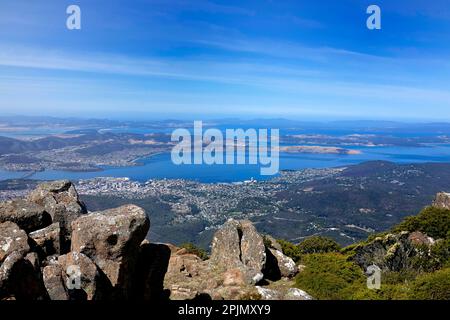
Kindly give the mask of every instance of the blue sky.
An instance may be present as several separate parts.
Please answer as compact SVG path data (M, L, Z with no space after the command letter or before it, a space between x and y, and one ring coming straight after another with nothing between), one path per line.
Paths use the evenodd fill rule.
M245 1L113 0L0 0L0 114L17 114L125 118L129 119L189 117L199 119L218 117L283 117L293 119L339 119L450 120L450 6L447 0L387 0ZM66 7L72 4L80 5L82 13L82 31L66 30ZM382 31L371 31L366 28L366 8L371 4L380 5L382 12Z

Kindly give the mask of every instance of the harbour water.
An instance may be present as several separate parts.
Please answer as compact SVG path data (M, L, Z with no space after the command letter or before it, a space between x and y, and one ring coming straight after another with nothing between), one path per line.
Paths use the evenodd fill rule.
M251 179L262 180L269 179L274 176L261 176L259 165L176 165L172 163L170 154L160 154L139 160L140 166L122 167L118 168L106 167L103 171L91 172L72 172L51 170L34 173L0 171L0 180L21 178L25 177L30 179L43 180L68 179L72 180L87 179L98 177L127 177L131 179L144 182L150 179L187 179L210 183L217 182L237 182ZM280 153L280 170L295 170L307 168L320 168L344 166L361 163L366 161L381 160L399 163L444 162L450 162L450 145L431 145L427 147L358 147L350 146L346 148L361 150L360 154L351 155L329 154L296 154Z

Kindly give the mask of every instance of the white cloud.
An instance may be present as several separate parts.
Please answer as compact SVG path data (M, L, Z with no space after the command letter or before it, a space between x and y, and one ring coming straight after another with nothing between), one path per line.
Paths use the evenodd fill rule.
M31 103L30 97L38 98L54 108L63 103L65 94L76 93L80 103L91 108L95 106L105 108L112 105L117 109L128 107L139 108L150 105L154 108L161 106L178 110L183 103L186 108L201 110L208 105L218 105L223 109L242 110L252 105L252 111L260 108L261 112L281 112L281 105L288 111L292 109L298 110L297 105L312 106L300 109L305 112L311 108L318 113L332 111L324 109L327 101L335 101L335 108L347 101L349 105L339 112L344 113L360 104L359 110L365 110L363 106L372 106L378 104L382 107L397 106L405 111L409 106L425 106L439 110L450 107L450 93L448 88L423 85L424 77L417 82L405 81L400 71L399 80L395 81L389 73L385 75L378 73L380 82L371 81L370 76L366 80L359 74L352 78L354 71L349 70L347 74L332 69L307 67L300 64L282 60L280 62L263 60L228 62L209 57L185 60L156 58L133 58L129 56L95 53L84 54L30 47L0 46L0 65L14 71L15 76L0 75L0 106L6 107L6 96L10 103L16 105ZM360 57L358 53L343 51L331 48L306 48L305 50L318 51L329 57L340 55ZM183 80L192 91L188 94L167 83L156 87L160 80ZM387 62L380 63L375 56L371 69L391 67ZM192 85L199 81L215 86L211 89L206 85ZM66 103L71 109L76 102ZM63 75L52 71L64 71ZM364 59L372 59L363 55Z

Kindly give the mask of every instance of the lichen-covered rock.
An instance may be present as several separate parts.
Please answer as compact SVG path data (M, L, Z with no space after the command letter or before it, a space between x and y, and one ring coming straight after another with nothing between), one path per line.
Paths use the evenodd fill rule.
M17 263L23 259L23 254L17 251L14 251L5 257L0 264L0 299L8 297L15 296L11 293L10 286L10 280L13 268Z
M17 199L0 203L0 223L8 221L16 223L19 227L27 232L29 232L43 228L47 226L51 223L51 219L50 215L46 212L44 208L38 204L21 199Z
M5 222L0 224L0 299L9 296L14 296L11 290L14 282L14 278L17 279L17 266L24 259L25 255L29 252L30 248L27 241L28 237L26 233L18 227L18 225L12 222Z
M240 227L240 223L235 220L231 219L225 223L215 234L212 241L212 251L210 259L212 263L224 269L234 268L242 266L241 254L242 256L241 247L242 231Z
M291 258L284 255L281 251L270 248L269 250L271 255L272 255L276 262L276 263L277 264L272 266L277 269L277 271L281 277L291 277L295 276L298 272L298 269L295 263Z
M35 247L34 249L40 253L41 257L46 257L52 255L61 253L60 247L61 239L61 231L59 223L54 223L49 226L43 229L37 230L28 234L32 241Z
M281 252L282 252L282 247L281 245L276 239L269 235L264 235L264 239L267 247L272 248Z
M430 237L423 233L419 231L416 231L409 234L408 239L411 242L415 245L423 245L430 246L435 244L435 240L431 237Z
M266 261L266 250L262 236L256 230L252 223L246 220L240 221L231 219L224 224L222 228L218 230L214 236L212 244L212 252L210 262L220 269L225 270L240 268L245 275L247 283L251 284L255 284L262 280L263 276L263 271Z
M37 186L37 188L30 193L27 198L30 201L42 205L50 214L54 214L57 209L57 206L64 206L67 212L82 214L87 212L84 204L80 200L77 192L73 184L67 180L60 180L47 183L43 183Z
M294 284L289 281L287 282L282 282L276 285L272 284L267 287L263 287L257 286L258 293L261 295L261 300L313 300L313 297L306 292L300 289L291 287Z
M382 237L378 237L369 243L360 245L355 248L354 253L350 259L352 260L365 270L371 265L375 265L384 271L401 271L405 269L419 267L414 263L417 263L416 257L426 258L429 254L429 249L424 249L423 245L428 246L434 245L434 240L421 233L416 232L410 233L405 231L397 234L388 234Z
M82 253L91 258L107 277L114 289L113 297L122 298L128 298L132 296L133 284L139 252L140 245L149 230L150 222L144 210L134 205L128 205L117 208L82 216L72 222L72 251Z
M211 292L210 297L214 300L261 300L261 296L258 292L257 287L250 285L244 286L222 286Z
M313 300L313 297L306 292L300 289L296 288L290 288L284 296L283 299L286 300Z
M101 286L97 287L101 282L101 277L96 265L88 257L81 253L77 252L71 252L69 253L58 257L58 263L61 268L63 281L64 282L71 300L99 300L108 294L100 291Z
M47 265L43 270L43 278L44 284L50 299L53 300L69 300L69 295L65 286L62 274L62 267L58 264Z
M244 220L245 221L240 221L240 232L242 232L242 235L240 243L241 253L241 260L245 266L261 273L264 267L266 260L266 255L264 243L262 236L257 232L255 227L253 226L252 222Z
M67 180L39 184L36 189L29 194L27 198L29 202L35 203L43 207L50 214L53 223L59 223L61 229L62 239L61 248L63 253L69 252L70 246L71 223L81 215L87 213L86 207L82 201L80 201L78 194L73 184Z
M256 286L258 292L261 296L261 300L282 300L283 298L283 293L277 290Z
M268 299L282 299L292 285L288 278L297 272L297 267L293 261L271 246L269 250L265 247L263 239L249 221L240 221L230 220L221 227L214 236L212 254L210 260L204 261L195 255L187 253L186 250L171 247L171 255L167 272L164 281L164 286L169 293L170 299L182 300L187 299L199 299L207 297L215 300L226 299L234 300L245 299L262 299L264 295ZM281 275L280 266L283 270L286 284L282 290L265 287L255 287L255 283L261 281L266 265L266 251L274 258L274 267ZM294 293L290 299L303 299L307 296L296 296ZM256 274L258 278L252 279Z
M230 269L223 273L223 286L242 286L246 284L246 279L244 274L240 268L235 268L237 269Z
M204 261L193 254L183 253L183 250L179 250L172 253L169 263L168 269L164 279L164 288L167 290L169 298L173 300L211 299L218 300L236 300L243 299L248 296L253 296L257 294L256 288L252 285L248 285L246 277L242 269L231 269L224 272L208 261Z
M18 300L25 300L29 301L34 300L43 300L48 298L39 267L38 261L36 261L36 257L32 252L23 257L16 259L15 263L11 265L10 273L7 281L8 285L8 291Z
M25 200L17 200L2 205L9 211L8 220L19 222L20 226L10 221L0 223L0 299L35 300L51 299L56 300L116 300L120 299L137 300L186 299L292 299L305 298L306 294L288 289L293 285L288 278L295 274L296 267L292 260L282 254L281 248L273 238L267 238L271 243L266 246L262 236L258 233L250 221L229 220L216 234L213 241L211 259L206 261L185 249L163 244L152 244L144 240L151 224L143 209L133 205L87 214L72 184L66 180L41 185ZM262 281L269 267L276 271L286 284L283 288L255 287L257 283L269 284ZM425 235L413 234L408 241L422 244L429 240ZM399 245L386 249L386 255L398 256ZM47 214L47 220L41 218Z
M18 225L12 222L5 222L0 224L0 264L4 261L9 254L16 252L23 256L30 250L28 243L28 237L25 231L21 230Z
M197 256L192 254L183 254L180 250L170 256L167 272L164 278L164 288L168 289L169 299L176 300L193 299L201 293L204 293L217 287L220 283L214 278L219 276L219 273L213 273L208 263Z
M442 192L437 194L433 202L433 207L450 210L450 193L449 193Z

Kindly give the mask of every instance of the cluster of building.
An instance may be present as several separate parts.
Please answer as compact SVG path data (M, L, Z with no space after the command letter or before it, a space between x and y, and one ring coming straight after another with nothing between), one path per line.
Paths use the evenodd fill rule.
M277 200L276 194L292 185L292 183L303 183L309 180L321 179L335 175L343 169L307 169L299 171L285 171L279 176L267 181L260 181L250 180L238 183L203 183L191 180L173 179L150 180L144 183L125 178L98 178L86 180L80 180L77 184L77 190L81 195L110 196L132 199L143 199L151 197L156 198L161 202L169 205L172 212L176 214L175 221L179 223L188 220L198 219L213 224L223 221L224 217L247 218L276 213L283 208L283 200Z

